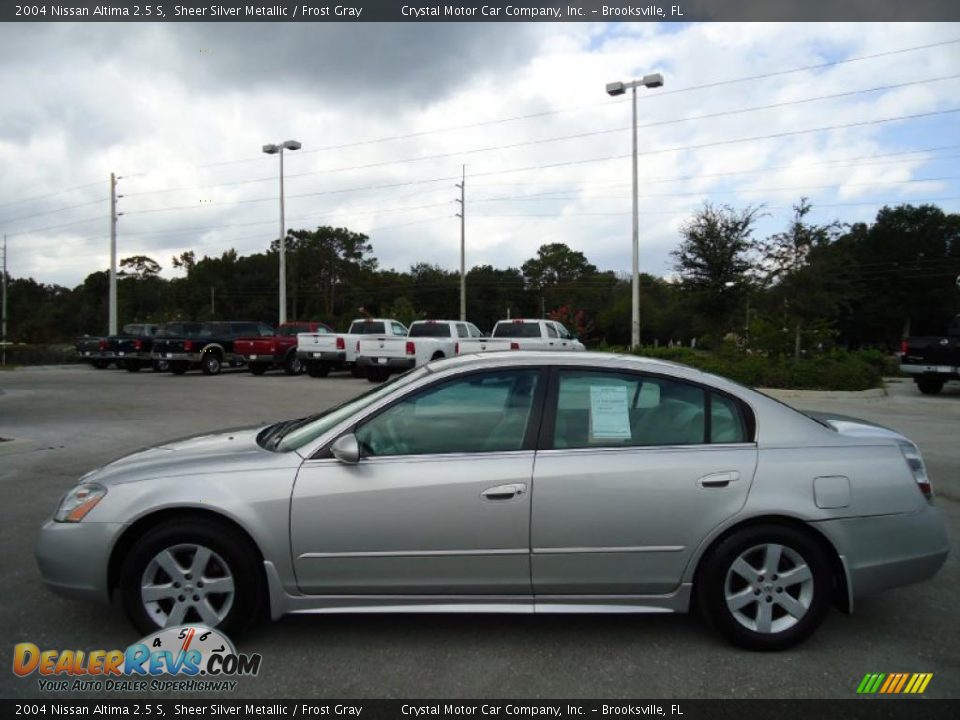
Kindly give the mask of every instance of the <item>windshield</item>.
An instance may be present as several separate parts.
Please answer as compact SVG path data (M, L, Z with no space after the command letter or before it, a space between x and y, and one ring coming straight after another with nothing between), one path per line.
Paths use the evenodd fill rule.
M283 428L279 437L269 433L261 436L261 445L268 440L275 442L272 449L282 452L296 450L316 439L356 413L371 405L399 388L421 379L430 372L425 366L407 372L345 403L315 415L295 421Z
M512 322L498 323L493 332L493 337L498 338L537 338L541 337L541 331L538 323Z
M451 330L449 324L437 323L419 323L412 325L409 331L409 337L451 337Z

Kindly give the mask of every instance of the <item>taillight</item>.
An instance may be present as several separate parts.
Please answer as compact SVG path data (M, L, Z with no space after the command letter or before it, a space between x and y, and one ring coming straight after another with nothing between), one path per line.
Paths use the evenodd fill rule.
M459 354L460 350L460 346L459 342L456 342L455 345L455 354Z
M416 350L415 349L415 343L411 341L406 341L406 355L415 355Z
M927 500L932 500L932 487L930 483L922 456L918 448L911 443L902 442L900 445L902 453L907 464L910 469L917 484L918 488Z
M134 341L133 346L135 350L142 350L143 345L142 340L138 339Z
M510 345L510 350L520 350L520 346L518 342L511 342Z
M905 339L901 341L900 348L900 352L904 355L908 354L909 350L909 340Z
M336 348L339 350L345 350L345 339L342 337L337 337L336 340Z
M357 340L355 348L355 350L358 354L360 351L360 342L361 341Z
M107 348L107 341L105 340L100 340L98 346L100 350L106 350Z
M187 352L188 352L192 351L193 347L193 342L190 340L185 340L183 343L183 350Z

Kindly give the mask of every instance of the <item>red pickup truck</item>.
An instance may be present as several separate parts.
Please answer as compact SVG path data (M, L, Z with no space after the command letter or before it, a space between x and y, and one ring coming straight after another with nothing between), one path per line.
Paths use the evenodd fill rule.
M297 333L329 333L333 330L323 323L313 322L289 322L281 325L272 336L240 338L234 341L234 353L247 363L249 370L255 375L261 375L271 368L283 368L288 375L303 374L305 367L302 360L297 357Z

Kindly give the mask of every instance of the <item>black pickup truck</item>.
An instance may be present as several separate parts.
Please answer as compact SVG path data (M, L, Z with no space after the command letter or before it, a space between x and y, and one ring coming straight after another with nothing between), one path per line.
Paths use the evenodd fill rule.
M938 336L912 336L903 341L901 347L901 370L912 375L921 393L928 394L938 394L947 380L960 380L960 315L957 315L950 325L946 335Z
M166 362L171 372L175 374L185 374L189 369L199 367L205 375L218 375L224 366L238 367L244 365L243 357L235 352L234 341L239 338L254 336L274 336L274 330L269 324L249 321L223 321L225 322L183 323L186 332L181 335L165 335L154 340L151 356L152 360Z
M120 334L106 337L95 337L87 336L77 339L75 343L76 350L83 361L90 362L92 366L98 369L107 368L110 364L114 364L118 367L130 367L126 364L127 350L132 349L135 342L151 341L160 326L153 324L134 323L124 325Z
M192 327L194 332L198 331L202 324L198 323L173 322L155 326L155 333L151 335L137 336L122 336L117 338L113 344L118 361L118 365L123 367L130 372L137 372L146 367L151 367L156 372L167 370L167 362L153 359L152 354L155 339L161 337L181 337L189 335Z

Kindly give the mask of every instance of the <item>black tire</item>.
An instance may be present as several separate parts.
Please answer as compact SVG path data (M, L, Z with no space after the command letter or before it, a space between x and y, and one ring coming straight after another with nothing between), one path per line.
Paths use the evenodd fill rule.
M124 368L129 372L139 372L142 366L139 360L124 360Z
M258 376L265 374L269 366L265 363L252 363L249 365L249 369L252 374Z
M939 394L943 387L945 382L943 379L935 377L922 377L917 379L916 385L922 394L932 395Z
M284 370L286 374L291 376L303 374L305 370L303 361L297 356L295 352L291 352L287 356L284 366Z
M354 364L350 368L350 373L352 377L356 378L360 378L365 377L364 369Z
M105 369L109 366L109 361L101 360L92 360L91 365L96 369Z
M222 369L222 362L220 356L214 351L203 352L203 355L200 363L203 374L210 376L219 375Z
M152 368L153 372L166 372L170 370L170 367L168 362L164 360L156 360L152 362Z
M161 629L160 625L151 615L141 598L141 585L145 574L153 559L165 549L193 545L208 548L224 562L225 569L215 557L212 569L220 576L227 574L235 580L232 600L223 619L214 625L229 635L239 633L261 616L266 602L265 584L257 550L248 538L227 524L214 521L186 518L170 520L150 529L132 545L121 566L119 595L127 616L143 636ZM198 585L188 589L187 583L197 583L198 577L187 576L189 580L184 579L184 601L190 606L192 600L186 592L202 592ZM194 606L188 609L182 623L203 622ZM212 595L207 599L211 604L222 603L217 609L222 609L226 603L223 595ZM190 554L175 554L184 567L189 567ZM172 605L174 598L162 602Z
M183 375L188 371L189 367L189 361L171 361L169 364L170 373L171 372L176 375Z
M769 651L782 650L802 642L818 628L828 612L833 591L833 580L829 558L822 547L811 534L795 527L769 524L744 528L725 538L702 559L694 588L699 608L713 626L735 644L748 649ZM776 583L796 567L794 558L798 558L808 567L811 583L807 588L793 583L782 587ZM747 563L768 574L755 576L748 584L738 573L731 572L734 562L744 557L757 558ZM782 546L781 560L774 574L764 567L764 546ZM740 621L727 604L728 579L731 594L743 594L748 603L741 608ZM771 612L771 629L767 632L759 632L743 623L759 621L762 612ZM788 600L797 607L807 606L805 612L796 620L779 603ZM777 623L786 625L782 630L774 627ZM769 603L769 610L764 610L764 603Z

